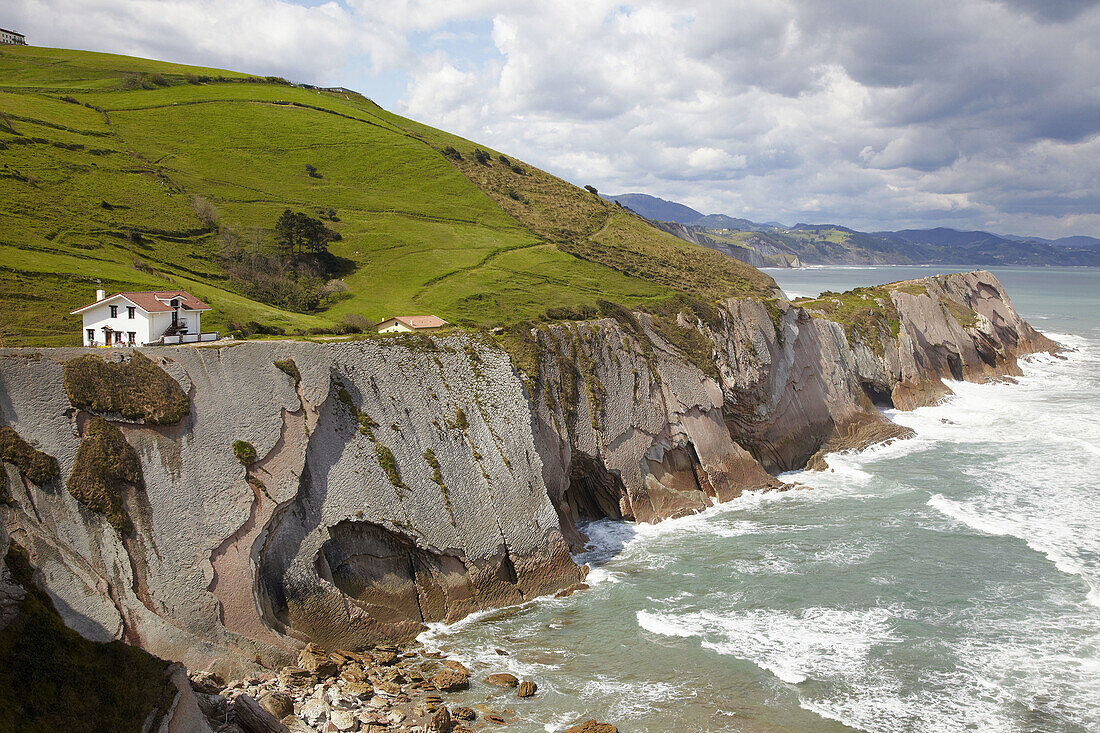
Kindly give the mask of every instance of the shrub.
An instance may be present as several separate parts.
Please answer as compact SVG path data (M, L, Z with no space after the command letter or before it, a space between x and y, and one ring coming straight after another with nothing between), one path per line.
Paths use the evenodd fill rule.
M376 325L373 321L360 314L345 314L341 319L338 330L343 333L362 333L372 331Z
M594 187L590 185L586 185L584 186L585 190L586 190L594 195L598 195L598 190Z
M491 164L491 155L487 152L479 148L475 148L474 152L474 156L478 163L487 166Z
M201 196L193 196L191 199L191 208L204 227L209 230L213 230L217 225L219 214L214 205L207 199Z
M309 177L318 179L322 178L316 167L311 164L306 163L304 167L306 172Z
M43 485L60 473L56 458L38 450L29 445L13 428L5 426L0 428L0 460L13 464L18 468L24 477L37 485Z
M128 535L133 528L124 504L124 491L128 488L140 488L143 482L140 463L133 447L129 445L118 427L98 416L92 418L77 453L73 469L67 483L68 491L86 508L105 517L120 535Z
M467 417L464 411L460 408L457 408L456 414L455 427L461 430L466 430L469 425Z
M513 163L509 166L513 172L519 175L525 175L526 173L525 169L521 166Z
M445 158L446 157L450 159L457 160L463 160L463 156L461 154L457 149L452 146L447 146L441 151Z
M164 87L169 86L170 82L162 75L154 72L148 76L148 80L153 84L160 87Z
M572 321L583 320L594 318L597 314L597 309L591 305L585 304L577 307L561 306L548 308L545 312L545 316L546 320L555 321L563 321L568 320Z
M175 424L189 414L190 406L189 398L174 379L152 361L139 352L134 352L128 362L106 362L94 354L87 354L66 362L64 368L64 386L71 402L75 407L101 413L117 413L128 419L141 420L153 424Z
M238 440L233 443L232 447L235 456L242 465L248 466L255 462L257 458L257 453L253 445L246 441Z
M70 95L66 95L61 97L61 101L73 104L79 104L78 100Z

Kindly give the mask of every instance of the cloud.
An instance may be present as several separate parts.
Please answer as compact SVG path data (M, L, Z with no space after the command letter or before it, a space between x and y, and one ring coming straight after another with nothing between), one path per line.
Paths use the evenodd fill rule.
M34 41L207 64L357 88L399 112L492 146L566 178L614 192L645 191L710 211L761 219L830 221L874 229L898 226L980 226L1038 235L1100 234L1100 43L1100 4L1083 0L885 0L881 2L797 0L551 0L521 4L496 0L344 0L305 5L282 0L14 0L13 17Z

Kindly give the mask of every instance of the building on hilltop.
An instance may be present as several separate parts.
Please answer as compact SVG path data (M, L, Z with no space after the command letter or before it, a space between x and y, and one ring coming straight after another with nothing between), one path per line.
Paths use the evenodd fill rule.
M212 310L209 305L182 290L168 291L122 292L107 297L104 290L97 290L95 302L71 311L72 315L81 314L83 319L83 345L88 346L141 346L154 343L173 344L217 340L218 333L201 333L200 319L202 312Z
M377 333L407 332L436 329L448 325L446 321L434 315L421 315L419 316L397 316L386 319L377 325Z
M27 45L24 35L15 31L0 28L0 45Z

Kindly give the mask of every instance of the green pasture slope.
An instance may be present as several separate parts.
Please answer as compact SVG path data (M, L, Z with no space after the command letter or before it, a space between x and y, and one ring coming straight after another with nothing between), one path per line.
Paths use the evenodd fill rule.
M588 192L493 150L487 164L476 161L474 143L389 113L361 95L311 90L237 73L99 53L31 47L1 47L0 70L0 346L78 344L80 322L67 311L92 299L95 289L186 288L216 309L203 326L223 329L226 319L252 320L293 330L330 326L349 313L376 319L395 314L430 313L473 326L505 325L540 316L549 306L588 306L602 299L633 306L656 304L679 290L712 301L733 295L766 296L773 283L767 276L730 258L681 241ZM219 228L233 231L245 244L269 245L276 217L287 207L308 212L335 210L338 220L328 225L343 236L330 250L355 264L345 276L349 295L321 312L294 314L235 294L217 258ZM196 196L213 204L218 223L206 226L195 213ZM314 166L321 177L308 176L305 165ZM442 154L450 146L462 157Z

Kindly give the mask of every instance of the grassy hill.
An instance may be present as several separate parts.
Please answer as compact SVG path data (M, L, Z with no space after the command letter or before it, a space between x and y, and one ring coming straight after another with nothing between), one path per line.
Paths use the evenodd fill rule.
M772 280L753 268L660 231L612 203L499 152L387 112L363 96L292 86L281 80L106 54L32 47L3 47L0 54L0 342L5 346L78 344L80 324L67 311L91 300L95 289L186 288L215 307L208 328L251 319L292 331L331 327L352 313L376 320L392 314L431 313L471 326L504 325L538 317L549 307L581 308L602 299L633 306L657 305L679 291L710 301L734 295L766 296ZM348 286L344 296L306 314L244 297L241 285L228 277L223 253L226 240L259 252L272 247L276 219L285 208L320 216L342 237L329 248L343 266L337 276Z

